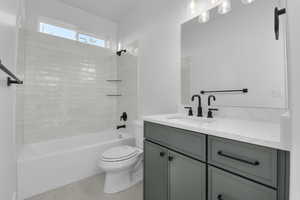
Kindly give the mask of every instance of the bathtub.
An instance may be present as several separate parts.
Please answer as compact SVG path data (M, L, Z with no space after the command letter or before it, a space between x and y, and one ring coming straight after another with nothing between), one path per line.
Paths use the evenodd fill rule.
M19 200L23 200L33 196L77 181L103 172L97 165L100 155L108 148L120 145L134 145L134 139L132 135L109 130L96 134L89 134L82 136L77 136L64 139L54 140L47 142L24 145L18 159L18 192Z

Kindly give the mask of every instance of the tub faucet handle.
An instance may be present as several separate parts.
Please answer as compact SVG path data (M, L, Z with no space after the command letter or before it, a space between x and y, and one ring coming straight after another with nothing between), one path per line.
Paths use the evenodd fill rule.
M122 121L122 120L126 122L128 118L128 116L126 112L123 112L120 118L120 121Z

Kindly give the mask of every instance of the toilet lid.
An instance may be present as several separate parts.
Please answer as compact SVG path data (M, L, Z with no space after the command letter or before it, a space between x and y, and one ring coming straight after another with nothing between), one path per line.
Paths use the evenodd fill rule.
M128 159L136 155L138 152L136 148L129 146L118 146L120 147L115 147L110 149L106 151L102 154L102 159L106 161L108 161L123 160Z

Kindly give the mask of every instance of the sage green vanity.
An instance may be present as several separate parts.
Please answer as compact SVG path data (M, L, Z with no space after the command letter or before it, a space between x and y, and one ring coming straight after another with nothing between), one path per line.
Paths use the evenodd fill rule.
M288 200L289 196L289 152L255 145L199 133L150 122L144 121L144 128L145 142L144 149L145 155L144 164L145 168L144 173L144 200Z

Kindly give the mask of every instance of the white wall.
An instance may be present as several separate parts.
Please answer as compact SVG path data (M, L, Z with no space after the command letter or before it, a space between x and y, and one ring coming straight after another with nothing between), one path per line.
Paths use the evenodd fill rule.
M0 70L0 200L11 200L16 190L16 149L14 133L14 112L15 92L14 85L8 88L5 83L7 76ZM0 58L3 64L5 64L10 70L15 71L16 51L17 40L16 33L17 35L16 22L16 18L18 10L18 0L0 0L0 31L1 35L0 40Z
M26 0L26 27L33 31L38 31L38 25L40 18L49 18L63 25L65 24L70 25L75 27L69 27L91 34L93 34L99 37L104 37L104 39L111 39L115 45L117 34L117 24L109 20L103 18L97 17L82 10L68 5L56 0Z
M300 31L299 21L300 17L299 9L300 7L300 1L289 0L287 4L288 22L288 56L289 78L290 106L292 113L292 139L293 145L291 157L291 200L300 200L300 170L299 172L300 166L300 122L299 124L300 116L300 96L299 89L300 81L299 77L300 71L300 59L299 55L300 49L300 37L299 39Z
M187 6L190 1L186 0L163 1L159 0L153 0L149 1L140 1L137 5L136 9L121 21L119 29L119 39L124 46L134 41L139 40L139 92L140 96L139 103L139 115L145 115L176 112L178 103L180 102L180 24L187 16Z

